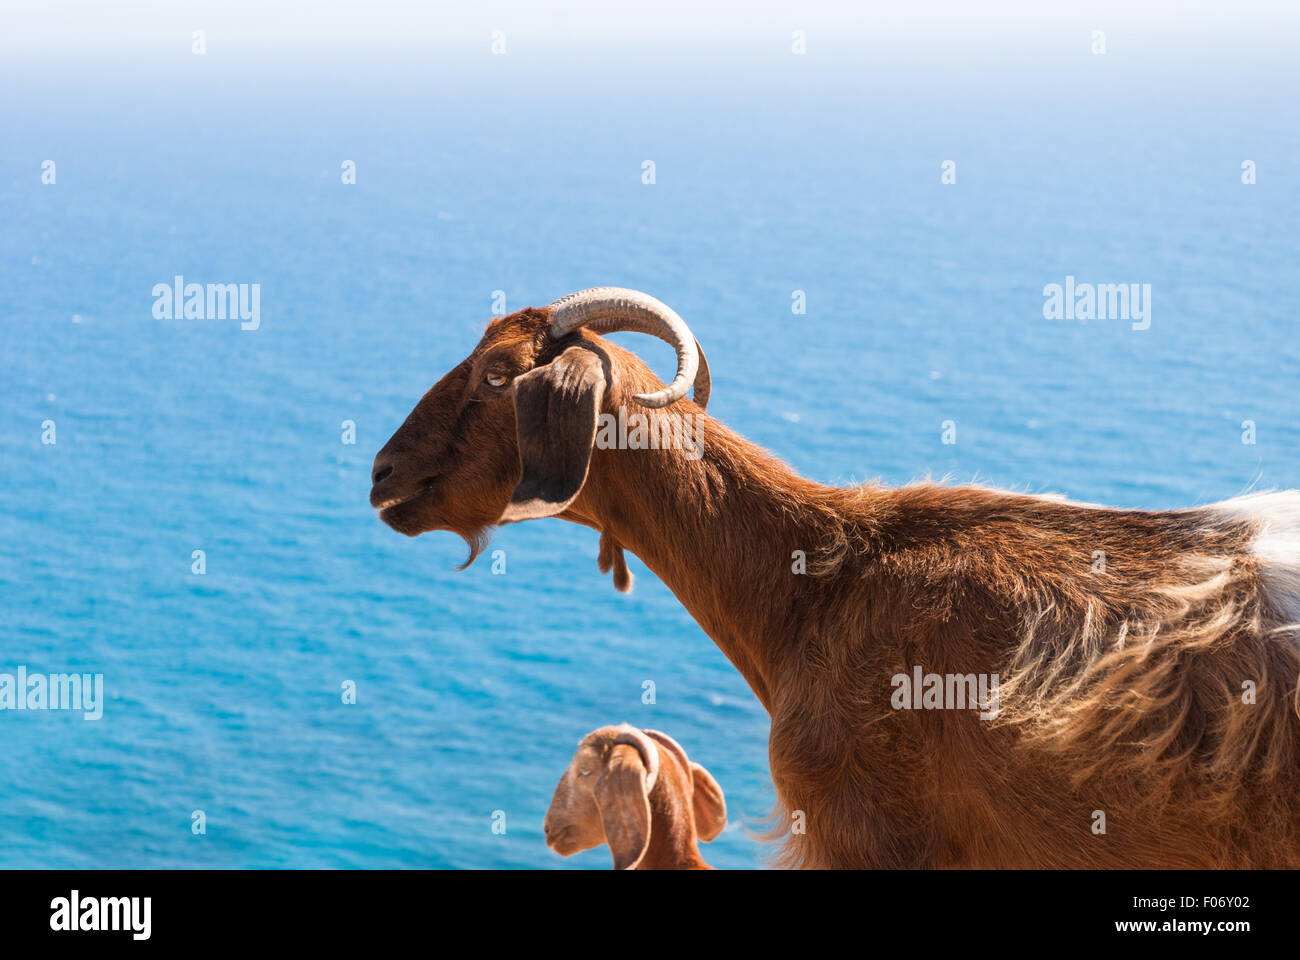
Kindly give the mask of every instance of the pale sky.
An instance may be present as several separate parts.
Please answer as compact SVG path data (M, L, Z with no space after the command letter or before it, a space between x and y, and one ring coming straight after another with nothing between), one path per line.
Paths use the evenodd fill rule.
M563 48L562 43L617 44L634 41L665 42L706 55L711 46L726 52L742 38L784 45L795 28L808 31L809 56L822 44L853 42L893 46L895 40L924 36L928 49L960 48L990 31L1018 31L1030 35L1062 29L1104 29L1118 40L1154 32L1212 44L1214 37L1265 36L1300 49L1300 4L1291 0L969 0L907 0L844 2L749 0L656 0L644 3L616 3L609 0L545 0L541 2L458 0L253 0L226 3L185 0L0 0L0 52L11 59L38 56L106 57L147 55L150 50L185 43L194 28L207 31L210 55L269 56L324 54L335 48L412 53L485 45L492 30L504 30L515 48Z

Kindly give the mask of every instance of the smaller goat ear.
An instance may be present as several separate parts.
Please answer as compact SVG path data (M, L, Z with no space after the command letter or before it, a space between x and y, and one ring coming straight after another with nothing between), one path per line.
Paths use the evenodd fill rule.
M720 786L707 769L698 763L691 762L693 786L693 795L692 799L697 833L700 839L707 842L716 838L726 825L726 808L724 795Z
M508 522L552 516L565 511L579 494L587 476L606 379L601 358L589 349L575 346L568 349L553 361L517 378L514 389L518 445L522 476L499 522Z
M614 747L594 791L607 843L613 856L614 870L632 870L641 862L648 848L650 835L650 811L647 788L647 770L637 749L632 745L621 744Z

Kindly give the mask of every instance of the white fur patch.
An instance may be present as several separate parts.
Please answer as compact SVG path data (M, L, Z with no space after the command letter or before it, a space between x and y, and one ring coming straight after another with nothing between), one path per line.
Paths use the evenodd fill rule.
M1270 605L1291 625L1300 624L1300 490L1282 491L1250 494L1208 506L1203 509L1238 519L1253 521L1257 524L1257 531L1251 545L1252 551L1260 561L1259 570ZM1295 634L1300 638L1300 630L1294 630Z
M1052 492L1043 492L1039 493L1017 493L1013 495L1026 497L1079 508L1105 510L1112 510L1121 509L1097 503L1075 500L1065 494Z

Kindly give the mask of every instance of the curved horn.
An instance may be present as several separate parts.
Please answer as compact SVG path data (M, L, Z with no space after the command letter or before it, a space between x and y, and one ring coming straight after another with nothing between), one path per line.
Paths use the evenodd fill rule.
M711 378L706 356L696 339L695 343L699 362L698 370L693 385L692 398L702 411L706 410L711 390Z
M663 732L648 728L644 728L642 732L648 737L661 743L673 754L678 758L689 782L694 778L690 760L684 750L677 741Z
M637 749L647 770L646 789L647 796L654 787L659 770L659 757L658 752L654 745L646 735L629 724L624 723L617 728L619 732L613 743L632 745Z
M672 345L677 353L677 372L672 382L665 388L654 393L635 395L634 399L645 406L655 408L664 407L682 398L693 381L696 389L696 402L702 406L707 404L710 384L707 365L695 339L687 326L677 313L657 299L635 290L615 287L596 287L574 293L551 303L551 337L558 339L582 327L588 327L598 333L633 331L652 335Z

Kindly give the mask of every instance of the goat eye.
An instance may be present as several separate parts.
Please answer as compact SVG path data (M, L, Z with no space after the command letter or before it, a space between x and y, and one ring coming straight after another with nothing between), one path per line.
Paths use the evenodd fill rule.
M486 382L491 386L496 387L501 387L506 383L508 378L504 374L493 372L488 372L485 377Z

